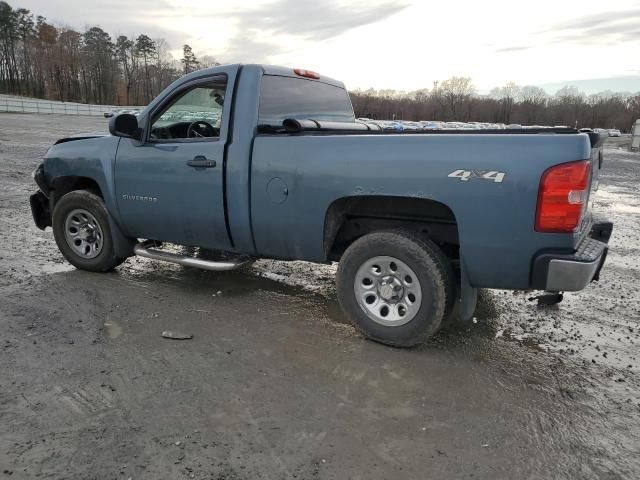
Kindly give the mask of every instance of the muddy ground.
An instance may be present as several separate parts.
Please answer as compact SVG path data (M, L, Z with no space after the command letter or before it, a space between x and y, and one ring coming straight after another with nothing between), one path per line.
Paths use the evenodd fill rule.
M50 229L42 233L32 224L27 197L34 189L30 175L50 143L68 133L106 129L104 119L8 114L0 114L0 478L140 479L384 479L461 478L499 479L554 478L640 479L640 366L636 349L640 341L640 155L624 151L624 139L607 144L605 169L596 207L616 222L610 254L600 282L577 294L569 294L561 305L543 310L527 300L532 293L483 292L475 323L451 323L424 347L399 351L367 341L346 324L335 303L332 266L264 261L243 272L213 273L133 258L108 275L76 271L64 262L56 247ZM193 340L173 341L160 337L167 328L193 333Z

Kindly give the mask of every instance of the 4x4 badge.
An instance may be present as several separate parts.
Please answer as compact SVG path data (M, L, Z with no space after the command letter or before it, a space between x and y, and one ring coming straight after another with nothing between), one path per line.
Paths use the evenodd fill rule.
M491 180L496 183L501 183L505 176L505 172L493 171L465 170L455 170L448 175L449 178L457 178L462 181L468 181L474 179L478 179Z

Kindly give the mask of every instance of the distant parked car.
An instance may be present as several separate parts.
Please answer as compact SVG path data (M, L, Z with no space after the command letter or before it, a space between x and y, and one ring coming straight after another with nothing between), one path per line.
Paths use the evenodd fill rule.
M125 113L134 115L138 115L141 111L134 109L130 110L122 109L113 109L113 110L105 112L103 114L105 118L110 118L117 115Z
M403 127L402 123L394 121L386 121L384 122L380 122L381 126L383 130L402 131L404 131L404 127Z
M620 130L616 129L610 129L608 132L610 137L620 137L621 135L621 134Z
M427 130L439 130L443 128L443 126L442 122L434 121L421 121L417 123L419 123L422 129Z
M402 121L403 130L421 130L422 126L417 122L411 121Z

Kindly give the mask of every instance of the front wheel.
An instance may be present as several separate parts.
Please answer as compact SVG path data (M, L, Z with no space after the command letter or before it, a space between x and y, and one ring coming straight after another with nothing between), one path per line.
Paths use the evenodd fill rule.
M53 213L52 225L55 239L59 249L67 261L79 269L97 272L103 272L111 270L124 260L115 255L107 211L101 198L92 192L84 190L78 190L66 194L56 203Z
M449 260L434 243L411 232L399 231L382 231L366 235L355 241L345 252L339 264L337 276L337 291L340 304L355 326L368 338L388 345L406 347L417 345L436 332L450 309L455 291L455 279Z

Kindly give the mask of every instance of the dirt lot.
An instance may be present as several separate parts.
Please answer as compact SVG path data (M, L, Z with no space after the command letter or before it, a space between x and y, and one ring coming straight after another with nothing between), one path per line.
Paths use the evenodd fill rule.
M212 273L133 258L109 275L76 271L64 262L49 230L41 232L32 224L27 197L34 189L30 175L51 142L67 133L106 129L104 119L0 114L0 478L152 479L395 479L448 478L521 479L529 478L640 479L640 366L636 350L640 337L640 156L619 148L624 139L607 145L605 172L595 206L616 222L609 258L601 282L567 298L559 306L541 310L527 300L532 293L484 292L475 322L450 324L424 347L401 351L366 341L345 323L334 302L332 266L262 261L246 272ZM193 333L193 340L173 341L160 337L168 327Z

